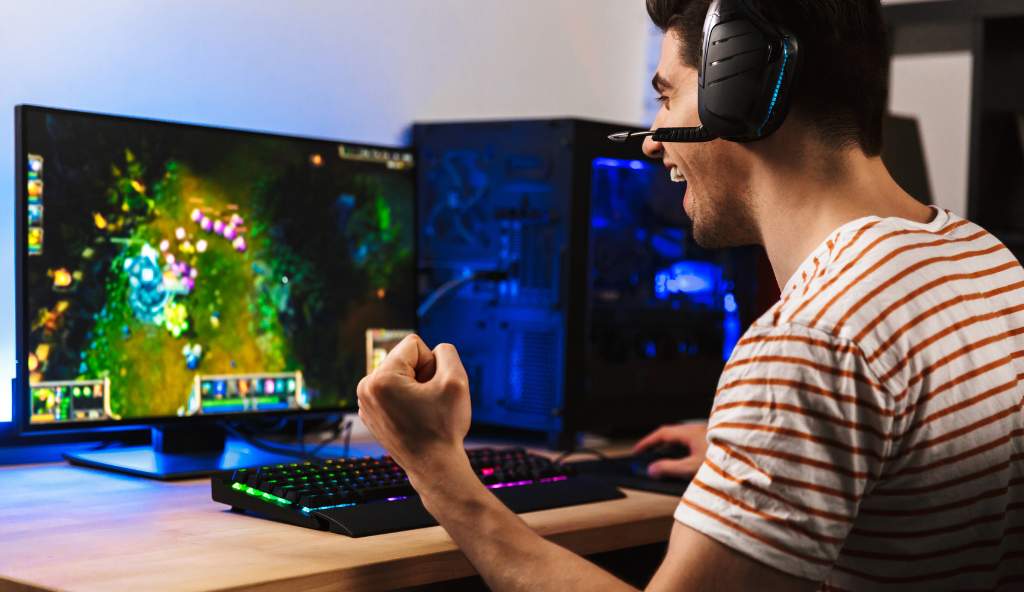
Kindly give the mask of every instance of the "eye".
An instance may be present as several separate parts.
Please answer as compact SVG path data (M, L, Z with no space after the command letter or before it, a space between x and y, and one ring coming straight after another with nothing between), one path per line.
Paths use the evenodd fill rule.
M661 96L656 97L656 101L660 104L667 107L669 99L669 97L663 95L659 95Z

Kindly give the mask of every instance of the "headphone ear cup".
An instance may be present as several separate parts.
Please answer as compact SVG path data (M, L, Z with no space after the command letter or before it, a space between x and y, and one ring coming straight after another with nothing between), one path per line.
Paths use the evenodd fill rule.
M788 109L789 91L796 65L795 40L785 36L741 1L713 1L706 22L699 76L699 113L702 124L714 135L733 141L751 141L765 137L780 126Z
M706 42L706 52L702 61L703 72L699 103L701 122L717 134L728 139L747 136L759 126L766 110L762 106L762 92L770 50L769 40L747 20L738 20L713 26Z

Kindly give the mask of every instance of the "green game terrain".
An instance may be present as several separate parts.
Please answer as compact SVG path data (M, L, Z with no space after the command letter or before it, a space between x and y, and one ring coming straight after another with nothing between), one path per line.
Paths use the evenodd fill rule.
M30 314L29 357L30 382L109 380L110 411L121 419L185 415L197 376L302 373L303 397L315 410L354 406L354 388L366 369L365 336L369 328L409 328L415 321L413 178L381 164L337 158L338 144L273 137L245 137L185 128L150 129L141 139L117 125L80 127L67 122L46 128L62 151L43 145L37 150L46 156L45 244L27 266ZM52 397L38 402L40 416L56 404ZM214 413L219 403L207 397L203 406Z
M175 414L184 406L194 382L195 371L188 370L182 347L200 345L203 351L197 370L207 374L286 371L295 366L276 313L283 305L279 278L270 277L270 265L261 264L261 257L272 256L272 242L265 236L266 224L254 222L246 235L249 248L243 253L235 249L229 240L201 228L189 215L197 208L213 219L226 219L235 213L250 218L252 213L239 210L238 199L213 180L197 178L181 163L169 161L160 180L149 189L142 184L143 168L128 151L124 168L115 168L116 181L109 195L112 204L127 213L120 224L131 229L127 237L114 239L125 247L112 263L108 280L106 305L97 316L91 344L85 356L85 370L79 378L110 377L113 413L125 416L158 416ZM175 330L169 318L162 324L140 321L131 307L129 295L131 288L125 265L127 259L141 255L144 244L157 251L164 240L169 247L164 250L197 271L194 288L186 295L174 295L165 308L178 312ZM207 241L204 253L195 248L200 240ZM183 241L175 235L179 228L186 229Z

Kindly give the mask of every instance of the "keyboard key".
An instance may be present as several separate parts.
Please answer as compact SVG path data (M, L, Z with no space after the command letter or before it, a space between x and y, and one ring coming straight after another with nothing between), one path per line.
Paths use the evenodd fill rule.
M300 496L298 501L299 505L312 508L333 505L334 503L334 496L329 494L308 494Z
M416 491L409 485L404 484L402 485L393 485L368 488L359 490L358 493L362 499L368 501L386 499L392 497L397 497L414 495Z

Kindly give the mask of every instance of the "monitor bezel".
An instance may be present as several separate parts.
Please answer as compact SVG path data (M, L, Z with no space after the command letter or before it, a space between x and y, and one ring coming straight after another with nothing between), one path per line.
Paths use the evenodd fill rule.
M354 396L350 407L243 412L206 415L136 417L114 420L53 422L43 424L31 422L31 406L27 362L28 327L27 306L27 186L24 181L27 175L23 127L26 113L60 114L107 120L153 124L161 126L206 130L269 138L338 144L359 148L380 149L412 154L414 165L403 174L411 175L413 225L412 242L411 286L417 286L418 270L417 262L419 213L416 186L417 155L413 147L362 143L321 137L288 134L255 130L77 110L29 104L15 105L15 307L15 361L14 392L12 398L12 422L21 436L133 430L148 426L181 425L190 422L205 424L273 417L294 418L314 418L358 411L358 405ZM418 331L419 318L413 310L412 314L414 331Z

